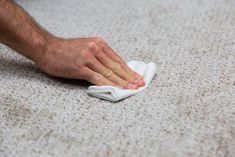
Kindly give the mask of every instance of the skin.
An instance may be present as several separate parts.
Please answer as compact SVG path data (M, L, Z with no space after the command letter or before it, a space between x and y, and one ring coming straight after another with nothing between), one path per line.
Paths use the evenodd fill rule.
M35 62L35 63L41 70L50 75L58 77L86 80L96 85L110 85L128 89L136 89L144 85L143 77L131 70L120 56L100 37L66 39L57 37L51 34L38 25L31 16L26 13L23 8L22 8L13 1L9 0L0 0L0 42L8 46L29 59Z

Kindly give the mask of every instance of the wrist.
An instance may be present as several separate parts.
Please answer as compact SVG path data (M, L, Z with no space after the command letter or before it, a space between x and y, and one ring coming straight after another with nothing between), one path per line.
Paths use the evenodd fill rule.
M38 65L39 64L43 61L46 55L48 55L48 53L50 53L52 48L51 48L56 39L56 37L49 35L41 38L39 38L34 40L33 43L33 51L36 53L32 53L33 55L29 58L33 61Z
M42 43L40 47L40 49L35 57L32 59L39 68L45 71L45 70L54 60L55 62L54 57L57 51L58 50L60 49L59 46L61 42L63 39L58 37L52 36L48 36Z

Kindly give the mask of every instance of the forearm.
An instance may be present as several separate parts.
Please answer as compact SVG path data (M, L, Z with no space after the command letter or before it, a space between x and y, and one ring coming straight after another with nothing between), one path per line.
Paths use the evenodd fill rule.
M46 51L49 40L53 37L51 35L40 27L22 8L10 0L0 0L0 42L1 42L15 50L23 55L28 58L36 62Z

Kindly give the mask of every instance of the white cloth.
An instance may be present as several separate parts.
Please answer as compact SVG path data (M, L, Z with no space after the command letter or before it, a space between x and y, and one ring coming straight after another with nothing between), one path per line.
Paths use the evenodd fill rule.
M141 87L136 90L122 89L117 87L111 86L89 86L87 91L90 95L103 99L111 101L118 101L136 94L137 93L147 88L149 85L156 72L156 64L152 62L147 63L147 64L141 61L137 61L133 60L127 63L127 65L133 70L144 77L145 85L146 86Z

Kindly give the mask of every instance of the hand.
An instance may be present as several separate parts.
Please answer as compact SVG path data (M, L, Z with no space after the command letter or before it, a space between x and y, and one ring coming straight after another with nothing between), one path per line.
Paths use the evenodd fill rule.
M93 38L66 39L53 38L48 44L46 52L43 55L36 63L43 71L51 75L61 77L76 79L81 79L86 80L96 85L106 85L117 86L121 88L130 89L136 89L139 87L144 85L143 77L138 74L130 69L120 56L117 55L107 44L102 38L97 37Z
M13 49L17 52L34 61L38 67L47 73L54 76L78 79L83 79L97 85L110 85L130 89L136 89L139 87L144 85L144 81L142 77L131 70L121 58L107 45L103 39L99 38L64 39L54 37L54 36L39 26L22 8L12 1L0 0L0 42L5 44Z

